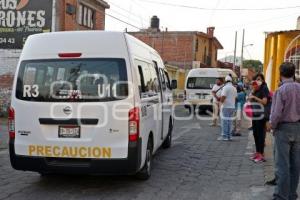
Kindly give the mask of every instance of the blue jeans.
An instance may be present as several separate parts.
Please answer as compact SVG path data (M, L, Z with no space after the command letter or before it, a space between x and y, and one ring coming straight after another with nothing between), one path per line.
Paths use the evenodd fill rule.
M225 139L231 139L232 128L233 124L235 109L236 108L222 108L221 111L221 119L222 137Z
M275 137L275 170L277 181L277 186L275 187L274 198L276 200L296 200L298 196L297 193L297 189L299 181L300 163L300 122L296 123L288 123L280 124L278 128L274 131Z

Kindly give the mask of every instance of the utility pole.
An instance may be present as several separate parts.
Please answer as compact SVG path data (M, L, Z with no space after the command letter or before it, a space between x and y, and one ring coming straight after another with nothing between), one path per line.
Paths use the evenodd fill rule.
M235 33L235 41L234 54L233 69L234 72L236 72L236 55L237 41L237 30Z
M240 78L242 81L242 76L243 62L243 58L244 44L245 33L245 29L243 29L242 42L241 57L240 72Z

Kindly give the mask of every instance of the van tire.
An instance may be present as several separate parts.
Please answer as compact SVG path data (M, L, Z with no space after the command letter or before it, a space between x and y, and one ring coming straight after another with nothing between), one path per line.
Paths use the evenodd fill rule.
M163 143L162 146L164 149L170 148L172 145L172 137L173 125L171 119L169 123L168 134Z
M151 175L152 161L153 146L153 142L151 136L148 141L146 153L146 156L145 163L143 167L136 175L137 178L141 180L147 180L149 179Z

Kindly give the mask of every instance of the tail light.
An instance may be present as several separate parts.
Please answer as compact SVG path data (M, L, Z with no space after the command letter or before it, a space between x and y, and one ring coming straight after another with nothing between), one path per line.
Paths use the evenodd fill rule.
M184 100L187 100L187 93L185 89L184 92Z
M139 124L140 120L139 113L139 108L137 107L133 108L129 111L129 141L133 142L138 140L139 136Z
M8 110L8 124L9 138L14 139L15 137L15 112L13 108L11 106Z
M59 53L58 56L62 58L72 58L81 57L82 53Z

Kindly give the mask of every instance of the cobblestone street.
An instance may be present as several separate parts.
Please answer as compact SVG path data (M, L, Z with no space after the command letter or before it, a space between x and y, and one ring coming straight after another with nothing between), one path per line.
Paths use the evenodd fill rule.
M154 159L154 167L151 179L145 182L136 180L134 177L122 176L110 177L86 176L63 176L55 175L46 177L42 177L36 173L16 171L11 168L7 150L0 150L0 199L57 199L129 199L190 199L209 200L213 199L234 200L238 200L257 199L261 200L270 199L274 188L264 186L266 164L256 164L249 160L249 154L253 143L247 129L245 130L242 137L235 138L233 142L221 142L216 140L221 129L209 127L208 122L193 119L188 121L176 121L173 138L173 147L167 150L159 150ZM187 115L186 110L180 109L177 114L182 116ZM6 134L3 130L0 134ZM268 160L267 163L273 162Z

